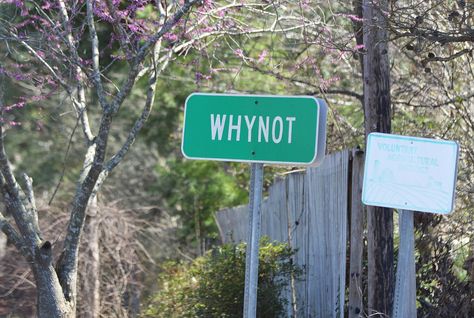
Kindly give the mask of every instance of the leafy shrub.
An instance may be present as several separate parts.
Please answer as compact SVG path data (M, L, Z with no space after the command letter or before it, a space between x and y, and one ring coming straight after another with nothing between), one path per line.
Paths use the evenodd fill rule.
M203 317L210 318L214 317L227 318L243 316L243 308L245 268L245 254L246 245L242 243L237 245L227 244L213 250L189 263L181 263L173 262L166 265L158 280L161 290L153 296L148 307L142 316L147 317ZM286 300L282 296L282 292L289 283L291 276L298 277L300 271L292 262L292 257L294 253L287 244L279 243L271 243L267 238L263 238L260 243L259 262L259 274L257 306L257 316L261 318L284 317Z

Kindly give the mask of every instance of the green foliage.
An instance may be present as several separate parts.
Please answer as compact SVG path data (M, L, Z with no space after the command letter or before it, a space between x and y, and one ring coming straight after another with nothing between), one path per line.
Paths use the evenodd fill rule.
M244 203L247 199L247 193L245 189L235 182L235 177L232 172L237 170L234 164L223 165L212 161L193 161L176 159L168 161L166 165L158 167L158 172L161 177L153 190L166 198L164 202L166 209L176 215L180 216L183 226L180 232L180 238L186 241L193 240L197 235L199 239L217 234L217 228L213 216L214 212L225 207L230 207Z
M166 265L158 280L161 289L152 299L142 317L220 317L224 318L242 317L245 268L245 243L237 245L226 244L213 250L189 263L179 263L173 262ZM292 256L294 252L287 244L279 243L271 243L267 238L263 238L260 243L259 262L259 280L257 317L264 318L284 317L285 301L282 297L282 291L287 286L292 275L296 277L300 274L300 270L292 263Z
M149 189L151 193L159 193L162 206L167 212L180 218L180 227L178 231L179 238L182 243L191 244L198 243L202 245L205 240L212 240L217 237L218 231L214 217L214 213L224 208L245 204L248 202L249 188L249 165L240 163L227 163L211 161L199 161L167 158L169 159L157 167L157 173L159 177L154 186ZM264 191L268 188L272 182L275 174L282 168L268 167L265 172L264 179Z

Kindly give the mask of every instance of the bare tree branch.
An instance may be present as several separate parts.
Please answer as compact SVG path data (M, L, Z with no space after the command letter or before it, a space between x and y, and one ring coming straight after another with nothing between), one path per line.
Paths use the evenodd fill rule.
M422 65L423 63L434 62L445 62L450 61L459 57L465 54L469 54L469 53L473 52L473 49L464 49L460 51L447 57L432 57L426 58L421 61Z
M33 179L30 177L25 173L24 172L23 177L26 187L26 192L27 198L31 206L35 211L37 210L36 205L33 188Z
M72 132L71 132L66 150L63 161L63 166L59 180L47 205L51 205L52 202L62 182L66 169L66 163L72 143L73 137L78 126L80 117L78 118Z
M176 13L168 20L164 23L160 30L148 39L139 50L131 64L131 68L127 78L123 84L119 92L117 93L112 102L111 105L113 112L117 112L125 99L128 95L132 88L136 78L140 71L140 66L144 59L149 49L166 33L187 13L189 12L193 5L199 2L199 0L189 0L185 1L184 5L178 9Z
M184 5L180 7L173 17L163 24L162 28L143 45L133 61L128 77L110 106L103 107L103 112L97 136L94 140L94 144L89 147L88 153L93 155L93 161L89 164L85 163L83 173L85 177L78 185L72 206L70 220L64 244L64 249L58 264L58 272L61 284L65 290L64 291L67 300L75 299L76 288L77 260L79 241L81 232L84 224L87 206L100 175L104 169L103 165L107 146L107 142L113 116L119 109L125 98L130 92L132 88L146 54L151 45L155 45L158 40L175 25L184 14L186 14L197 1L194 0L190 1L186 1ZM129 136L124 146L124 150L130 146L148 116L151 109L151 104L148 105L148 99L153 100L153 96L147 94L147 102L143 113L134 126L138 130ZM88 4L89 24L92 33L92 8L89 0ZM101 89L96 85L99 95ZM98 63L97 59L94 63ZM97 76L97 68L95 72Z
M424 104L426 105L412 103L409 101L399 100L395 100L394 103L417 108L438 108L451 105L457 102L463 101L467 101L473 98L474 98L474 92L466 95L458 96L454 97L456 98L451 98L436 104Z
M108 175L123 159L136 139L137 135L141 131L151 112L154 102L157 84L157 79L162 71L167 67L172 55L172 49L167 53L167 57L158 69L157 61L159 54L161 42L157 42L155 45L153 57L154 65L154 69L153 73L150 77L149 84L148 82L147 97L143 110L139 118L137 119L129 133L126 140L120 149L104 166L104 168L99 177L93 192L93 196L97 193Z
M40 232L38 220L38 216L35 198L33 188L33 179L30 177L25 173L22 174L25 183L26 189L26 197L30 206L30 209L28 209L35 231L40 235Z
M167 58L159 68L155 63L153 73L150 77L149 84L148 82L147 96L143 110L140 117L136 121L129 133L127 139L118 152L106 163L105 168L108 172L112 171L123 158L128 151L135 140L138 134L143 127L151 112L154 102L157 84L157 79L159 75L167 66L171 58L172 51L167 53ZM156 64L158 58L159 46L159 42L155 46L153 59Z
M34 228L33 221L22 202L21 193L20 195L21 190L11 170L11 167L5 152L4 145L4 139L3 128L0 124L0 169L2 176L0 179L0 184L8 210L11 209L13 217L20 232L30 248L33 249L40 241L38 234Z
M20 235L13 227L3 215L0 211L0 229L15 246L22 254L27 260L31 260L32 259L32 255L31 251L27 247L24 241L21 237Z
M87 113L84 84L83 86L82 81L86 76L80 66L80 61L75 43L73 37L72 32L71 25L65 4L63 0L59 0L61 14L63 27L66 32L67 45L71 54L72 54L75 76L77 83L76 87L78 96L78 101L73 95L68 85L67 90L69 95L73 103L77 110L77 115L81 120L83 132L87 142L89 145L91 143L94 137L91 131Z
M185 42L180 44L174 48L174 51L177 52L181 51L191 46L198 41L211 36L220 36L224 35L229 36L241 36L260 35L264 33L271 33L275 34L280 33L284 33L301 29L309 25L313 25L315 23L299 24L297 25L279 29L276 28L280 20L279 19L275 19L271 27L251 30L234 31L222 30L213 31L205 32Z
M108 104L105 97L105 93L102 82L101 77L99 57L99 43L94 21L93 13L92 4L91 0L86 0L87 8L87 21L89 29L91 44L92 53L93 69L92 79L97 92L97 94L101 107L104 109L108 108Z
M342 89L322 89L321 92L331 95L343 95L355 98L361 102L362 104L363 102L363 98L364 98L362 94L359 94L353 91Z
M269 70L265 70L261 68L254 64L248 65L253 69L263 74L271 75L278 79L283 79L289 82L301 84L305 86L310 87L317 88L317 92L310 92L306 94L313 95L317 95L321 93L332 95L343 95L355 98L362 103L363 101L363 95L357 93L353 91L342 89L328 89L330 88L325 89L305 79L288 76L282 74L274 71Z
M393 40L405 37L409 37L418 36L433 42L438 42L443 44L448 43L468 43L474 41L474 31L470 31L465 34L457 35L453 35L449 33L432 30L426 30L414 29L409 32L400 32L397 28L393 28L390 30L395 36L389 40Z

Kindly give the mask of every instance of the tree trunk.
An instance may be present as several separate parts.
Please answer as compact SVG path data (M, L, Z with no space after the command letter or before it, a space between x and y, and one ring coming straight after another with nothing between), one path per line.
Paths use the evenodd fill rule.
M71 318L75 316L75 314L70 305L65 299L62 288L59 282L58 277L51 261L52 257L51 248L51 243L47 240L36 252L36 262L32 263L32 269L34 274L37 290L37 316L40 318Z
M97 198L95 197L90 200L88 209L83 238L87 243L85 274L82 276L84 285L83 289L84 303L87 310L82 313L85 318L97 318L100 314L100 248L99 244L100 234L99 228L100 222L98 215L98 211Z
M362 189L363 171L364 167L363 152L358 149L352 151L352 172L351 179L352 183L351 187L350 214L350 266L349 285L348 318L358 318L363 317L364 312L363 295L363 288L362 284L364 240L364 207L361 201Z
M388 31L385 13L388 12L388 0L373 1L363 0L364 42L366 53L364 57L364 93L365 127L366 135L374 131L390 133L391 129L390 81L390 74L388 52ZM390 316L393 301L394 279L393 250L393 209L369 206L367 210L368 224L368 297L369 315L375 315L379 317Z

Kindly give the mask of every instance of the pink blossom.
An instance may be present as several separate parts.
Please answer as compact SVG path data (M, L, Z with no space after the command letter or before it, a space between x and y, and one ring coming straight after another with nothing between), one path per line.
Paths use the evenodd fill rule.
M10 120L8 124L11 126L21 126L21 123L19 122L11 121Z
M31 101L39 101L44 100L49 96L37 95L36 96L32 96L31 99Z
M336 16L341 16L349 19L355 22L363 22L364 19L358 16L353 14L348 14L342 13L340 14L336 14Z
M213 77L211 75L207 75L199 72L196 72L195 75L196 82L197 82L203 79L208 80L209 80Z
M2 2L9 4L15 4L17 8L18 7L22 7L24 5L24 1L22 0L3 0Z
M264 61L268 54L268 52L265 48L260 54L258 58L258 61L256 62L261 63Z
M355 50L363 50L365 48L364 44L359 44L355 46L354 49Z
M217 15L221 18L223 18L226 14L226 9L222 9L218 11Z
M201 30L201 34L202 33L212 32L214 29L214 27L209 26L204 28Z
M329 28L325 26L322 27L322 32L325 33L326 33L330 35L332 34L332 30Z
M52 78L48 78L47 81L47 83L53 86L56 86L57 84Z
M52 8L53 6L51 2L49 1L45 1L45 3L40 7L44 10L47 10Z
M29 13L29 11L27 7L25 6L24 5L21 9L21 11L20 15L23 16L27 16Z
M163 38L172 42L174 42L178 40L178 36L176 34L170 33L165 33L163 36Z
M11 73L9 74L7 73L10 77L18 81L22 81L27 79L27 77L20 73Z
M303 0L302 2L301 0L301 5L303 9L307 9L311 7L310 6L309 0Z
M51 25L51 23L47 20L39 16L35 15L34 16L33 14L32 19L34 19L40 22L40 26L41 25L44 27L50 27Z
M127 25L130 30L135 33L137 33L141 31L141 27L137 24L136 23L132 23Z
M235 51L234 49L234 54L238 56L239 57L244 58L244 55L242 49L236 49Z
M29 24L33 24L35 22L31 19L25 19L24 21L15 25L15 27L19 29L20 28L22 28Z
M19 108L23 108L25 105L26 104L25 101L22 101L11 105L5 106L3 107L4 111L9 111L13 109Z
M340 78L336 76L331 78L327 79L320 78L320 88L324 90L327 90L331 84L332 84L340 80Z
M335 57L333 56L332 60L334 63L338 62L346 56L347 52L341 51L337 53Z

